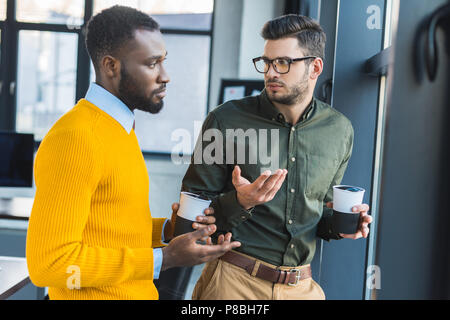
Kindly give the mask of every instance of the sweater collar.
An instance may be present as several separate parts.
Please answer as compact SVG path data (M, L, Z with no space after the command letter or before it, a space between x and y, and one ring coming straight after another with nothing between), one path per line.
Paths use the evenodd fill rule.
M135 115L121 100L99 85L92 82L86 94L85 99L93 104L108 114L120 124L126 131L129 135L132 129L135 119Z

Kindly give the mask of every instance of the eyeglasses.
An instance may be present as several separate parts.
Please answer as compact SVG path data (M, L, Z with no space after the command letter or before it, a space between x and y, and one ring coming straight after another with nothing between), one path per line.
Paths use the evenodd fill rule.
M289 58L276 58L271 60L266 58L261 57L253 58L253 62L257 72L265 74L269 71L271 64L275 71L280 74L285 74L289 72L291 64L298 61L302 61L308 59L315 59L318 57L312 56L307 56L305 57L297 58L293 59Z

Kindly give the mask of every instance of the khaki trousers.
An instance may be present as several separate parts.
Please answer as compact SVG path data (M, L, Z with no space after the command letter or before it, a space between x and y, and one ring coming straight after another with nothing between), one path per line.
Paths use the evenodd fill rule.
M325 295L321 287L311 278L309 278L299 281L297 286L291 286L283 284L277 284L252 276L245 270L239 267L219 259L216 259L206 264L192 294L192 300L325 300ZM260 260L256 260L263 264L275 268L277 267ZM278 267L281 270L287 270L294 269L293 267ZM304 268L308 266L301 266L296 269Z

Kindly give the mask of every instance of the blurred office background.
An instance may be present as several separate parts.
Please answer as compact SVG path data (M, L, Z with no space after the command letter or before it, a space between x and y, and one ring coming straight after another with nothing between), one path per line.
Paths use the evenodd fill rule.
M172 203L178 201L181 182L190 158L188 151L179 162L176 131L180 129L187 133L193 149L196 138L195 121L202 123L208 112L220 103L223 80L244 81L263 80L254 69L251 59L262 54L264 42L259 33L265 21L286 13L300 13L318 20L327 34L325 68L316 88L316 96L344 114L352 121L355 131L355 143L352 157L343 182L364 187L366 191L364 201L370 205L374 220L369 239L327 242L318 240L317 251L312 265L314 278L323 287L328 299L450 299L450 241L446 231L450 221L446 208L450 160L448 148L449 91L450 15L447 0L121 0L0 0L0 132L33 134L36 148L51 126L84 95L95 76L84 45L83 26L91 16L115 4L132 6L150 14L160 23L168 51L167 68L171 78L164 108L157 116L136 111L136 131L147 165L150 181L149 204L153 217L170 217ZM13 187L6 184L0 187L0 256L24 257L27 220L33 199L34 187ZM28 284L8 299L42 299L46 291ZM185 296L189 298L202 266L194 268Z

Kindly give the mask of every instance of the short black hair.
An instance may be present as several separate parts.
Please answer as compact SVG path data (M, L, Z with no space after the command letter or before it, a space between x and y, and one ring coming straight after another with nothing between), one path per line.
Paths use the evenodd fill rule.
M91 18L88 22L86 27L85 42L87 50L96 70L101 58L106 55L114 55L117 49L121 48L130 40L134 38L134 32L138 29L146 29L150 31L159 30L159 24L152 18L148 15L136 9L124 6L115 5L115 6L105 9Z
M325 51L326 36L321 26L315 21L309 17L295 14L288 14L274 19L267 22L262 28L261 35L265 40L275 40L292 37L298 39L299 47L306 50L305 54L318 57L324 59Z

